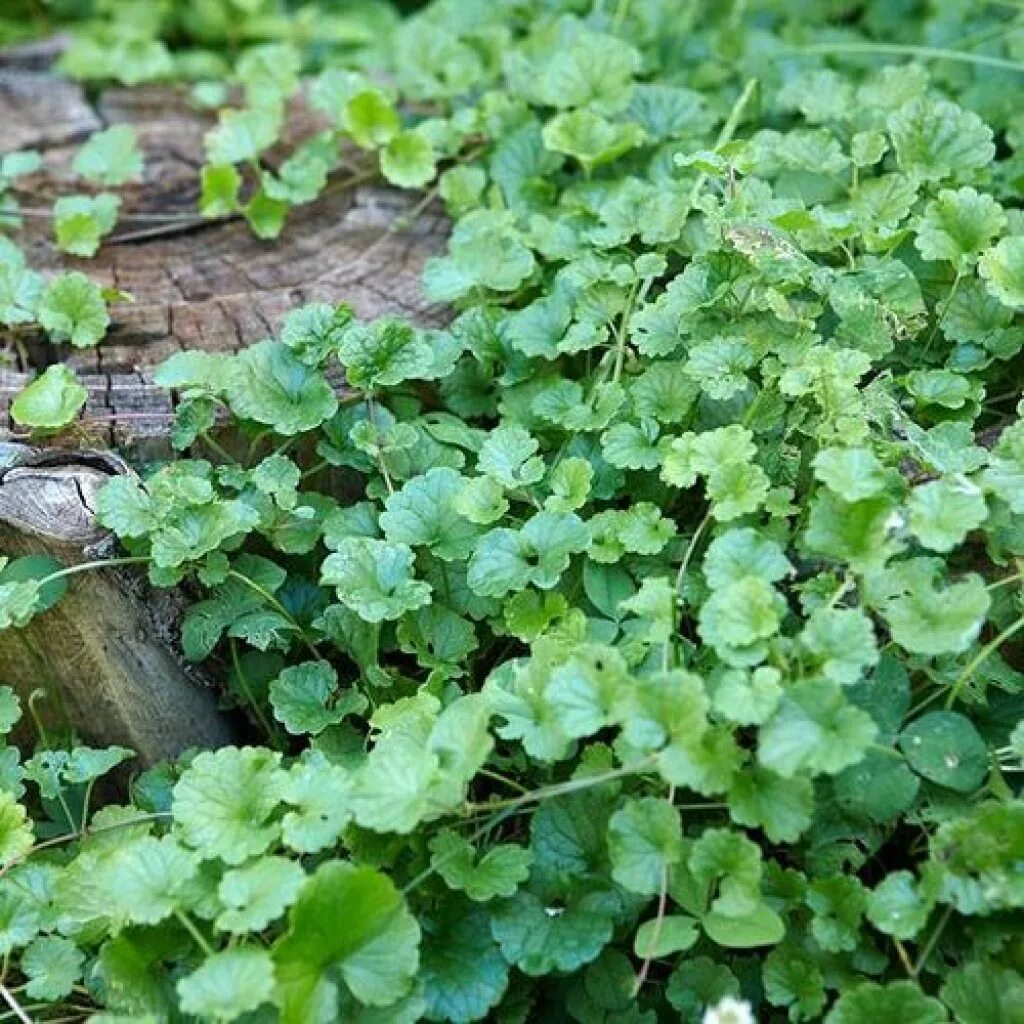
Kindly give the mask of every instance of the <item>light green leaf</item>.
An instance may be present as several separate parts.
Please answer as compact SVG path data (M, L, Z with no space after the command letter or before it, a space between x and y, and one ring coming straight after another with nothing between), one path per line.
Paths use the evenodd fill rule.
M40 323L54 341L62 342L66 341L79 348L89 347L97 344L103 337L110 322L101 288L80 272L68 272L55 277L46 288L40 301L38 314Z
M91 181L104 186L118 186L133 180L141 180L143 169L143 157L138 147L135 131L130 125L119 124L93 134L77 153L72 165L75 172Z
M73 421L84 406L88 396L86 389L78 383L75 372L59 362L51 366L22 390L11 404L11 416L19 425L42 429L60 429Z
M334 392L322 375L302 364L286 344L267 340L248 347L233 358L227 375L226 388L227 398L233 410L239 417L272 426L277 433L288 436L311 430L333 416L338 407Z
M225 872L217 887L217 895L224 908L215 919L217 929L233 933L261 932L272 922L280 918L297 897L306 876L298 864L283 857L267 856L256 860L245 866Z
M380 155L381 170L385 178L392 184L402 188L420 188L432 180L436 173L436 157L428 138L416 131L403 131L390 138Z
M184 1013L196 1014L203 1019L218 1022L233 1021L255 1009L270 999L274 989L274 966L270 954L263 948L242 946L217 952L207 959L192 973L181 978L176 985Z
M473 901L485 902L498 897L510 897L528 877L532 856L528 849L511 844L500 844L489 849L478 859L476 849L467 841L451 830L442 830L430 840L429 846L432 853L431 864L450 888L464 892Z
M280 824L272 817L282 801L285 775L279 766L280 755L267 750L249 747L240 749L230 746L216 751L200 753L191 763L174 787L172 809L175 823L185 841L207 858L217 857L232 865L240 864L249 857L263 853L280 835Z
M413 578L413 551L406 544L394 544L368 537L344 537L322 565L321 583L336 587L339 600L366 621L373 623L400 618L404 613L428 605L431 599L431 585Z
M668 870L680 861L683 853L682 830L679 814L670 803L653 797L627 800L610 820L608 838L613 878L630 891L645 895L653 895L667 885Z

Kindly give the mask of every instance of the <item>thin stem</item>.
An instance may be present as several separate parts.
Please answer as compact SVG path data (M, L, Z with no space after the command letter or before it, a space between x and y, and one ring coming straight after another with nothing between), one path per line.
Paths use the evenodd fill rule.
M304 481L318 474L331 465L331 463L325 459L320 461L310 468L304 471L300 478L300 482Z
M743 90L731 109L715 143L716 149L731 141L737 129L744 110L755 92L758 82L757 78L751 78L746 83ZM707 173L700 173L691 191L688 202L688 208L693 208L707 180Z
M479 768L477 774L478 774L496 781L500 782L509 787L515 789L524 794L531 792L528 788L513 780L497 772L484 768Z
M307 648L317 661L327 663L327 659L320 653L302 626L290 611L270 592L248 577L234 569L229 569L227 575L240 581L258 594L291 624L298 634Z
M239 685L252 711L265 734L274 746L280 748L280 742L276 729L271 726L264 713L262 708L256 700L249 686L248 680L241 665L236 642L234 638L229 638L232 662Z
M123 565L147 564L151 559L147 556L125 556L76 564L50 574L39 581L40 588L58 579L68 577L79 573L96 569L108 568Z
M953 912L952 905L946 907L934 930L920 953L916 963L913 967L913 973L916 978L926 965Z
M978 667L1005 642L1024 628L1024 615L1016 620L991 641L982 648L966 667L950 689L945 706L949 709L957 700L963 688Z
M660 885L655 921L650 940L646 950L642 964L635 981L632 996L636 999L645 982L658 945L666 913L669 878L669 867L666 861L662 866ZM675 784L670 784L668 795L668 803L673 806L675 795Z
M655 760L653 756L640 762L609 771L600 775L574 779L528 792L519 797L502 800L479 803L468 801L463 805L467 813L504 809L512 809L594 787L624 777L641 773L649 769Z
M190 935L207 957L213 956L215 951L187 914L179 908L175 908L174 912L174 916Z
M617 332L615 361L612 382L618 383L624 366L628 324L630 318L640 290L640 283L639 278L633 285L628 295L619 323Z
M0 995L10 1008L14 1016L23 1024L33 1024L32 1020L18 1002L8 987L0 982Z
M810 55L855 54L917 57L923 59L945 60L988 67L1020 73L1024 71L1024 66L1021 62L964 51L924 46L870 42L859 43L855 42L845 43L812 44L793 48L787 52L793 55Z
M955 296L962 280L962 271L958 268L951 286L950 290L936 316L935 322L922 350L922 355L926 355L943 322L953 299Z
M1019 572L1001 579L987 585L986 589L991 591L1018 581L1024 580L1024 572Z
M674 588L676 593L680 592L689 565L701 537L711 522L711 515L707 513L696 528L682 559L677 575Z
M206 431L201 431L200 436L208 447L230 465L239 466L241 462L232 455Z
M438 867L458 855L459 850L456 850L446 855L431 861L430 865L422 871L403 887L402 892L405 896L437 872ZM489 818L486 822L467 837L468 842L473 843L489 832L497 825L512 815L512 811L503 811Z

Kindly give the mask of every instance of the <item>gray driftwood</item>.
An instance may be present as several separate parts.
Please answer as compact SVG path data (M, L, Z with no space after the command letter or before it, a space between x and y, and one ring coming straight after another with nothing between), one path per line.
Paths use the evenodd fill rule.
M0 682L13 686L25 702L38 689L46 693L34 706L48 729L70 730L87 742L99 745L118 743L136 750L144 766L193 746L220 746L234 739L230 722L218 708L214 691L186 669L176 654L173 637L181 610L174 591L150 590L137 570L127 567L84 571L69 578L68 593L53 607L22 628L0 631ZM112 554L110 535L95 521L93 509L97 491L111 475L130 471L118 457L108 452L69 452L0 445L0 550L9 556L47 554L69 566Z

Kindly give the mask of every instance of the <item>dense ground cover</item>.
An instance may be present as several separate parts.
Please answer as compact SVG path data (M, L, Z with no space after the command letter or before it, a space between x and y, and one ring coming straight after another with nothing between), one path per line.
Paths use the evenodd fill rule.
M458 312L448 330L356 320L344 305L297 308L271 339L230 357L186 352L163 364L157 380L182 394L172 439L182 458L106 486L98 515L159 587L185 582L203 595L185 618L181 643L251 715L264 745L199 753L139 776L125 806L91 806L92 783L131 752L43 748L24 761L8 747L0 782L0 939L6 988L39 1019L114 1021L597 1022L826 1020L830 1024L998 1024L1024 1014L1024 838L1020 559L1024 554L1024 426L1019 418L1024 277L1021 21L1012 5L886 3L439 2L404 23L378 9L276 18L268 2L174 4L142 26L122 16L78 23L65 70L87 78L192 77L197 103L232 101L209 136L203 211L242 214L266 238L286 229L288 209L323 190L345 142L368 152L389 182L441 196L455 223L447 253L427 266L425 291ZM0 321L33 324L78 345L100 342L105 327L104 294L80 273L46 284L0 239ZM110 195L64 202L55 230L68 252L92 251L115 221L117 187L140 170L134 139L114 128L86 144L76 166ZM275 175L260 169L303 73L332 127L302 143ZM0 577L0 626L16 628L49 606L67 580L10 565ZM83 400L72 373L55 367L24 393L14 414L28 427L59 428ZM251 443L240 461L209 436L219 409ZM339 399L325 375L340 362L352 391ZM19 712L9 692L0 708L7 729ZM0 164L7 177L33 162L24 155Z

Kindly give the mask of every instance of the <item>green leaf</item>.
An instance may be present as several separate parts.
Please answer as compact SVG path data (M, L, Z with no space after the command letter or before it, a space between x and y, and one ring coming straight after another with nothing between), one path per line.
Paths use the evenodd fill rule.
M274 990L274 965L268 952L261 948L244 946L217 952L204 961L198 969L178 980L177 987L183 1011L211 1021L222 1022L233 1021L255 1009L269 1000Z
M595 167L614 160L643 143L645 134L638 125L632 123L616 124L590 110L577 110L556 115L546 124L542 133L545 147L554 152L570 156L579 161L588 173Z
M234 213L238 208L242 177L231 163L204 165L201 172L201 187L199 203L199 209L202 216L212 218L226 217Z
M426 1019L449 1021L456 1024L484 1019L490 1009L499 1003L508 985L509 968L491 936L487 915L479 912L452 913L424 939L420 975L423 981L426 1006Z
M970 187L964 187L957 190L942 189L935 199L926 206L918 226L915 245L925 260L945 260L957 266L974 262L978 256L1004 228L1006 220L1002 207L993 198Z
M289 929L275 945L272 954L278 983L275 999L281 1010L281 1024L305 1024L314 1018L314 1007L330 1005L335 997L334 970L358 1001L373 1006L388 1006L399 1000L409 989L419 964L420 928L391 881L370 867L357 867L344 861L323 864L307 881L289 915Z
M141 179L143 170L143 157L138 147L135 131L130 125L115 125L105 130L94 133L76 154L72 167L76 173L95 183L108 187L122 185L130 181Z
M799 778L786 779L773 771L757 766L737 775L728 793L729 812L735 822L751 828L761 828L772 842L794 842L810 825L814 806L813 787L809 779Z
M1024 308L1024 235L1014 235L1002 239L996 246L985 251L979 260L978 271L990 294L1006 306L1015 309Z
M436 173L436 157L429 140L422 134L415 131L401 131L392 137L381 152L380 161L382 174L390 183L401 188L420 188L432 180Z
M279 434L290 436L311 430L332 417L338 408L337 400L330 386L322 375L302 364L287 345L274 341L263 341L247 348L233 358L226 382L227 397L233 411L240 417L271 426Z
M73 421L84 406L88 396L86 389L78 383L75 373L60 363L51 366L22 390L11 404L11 416L19 425L42 429L60 429Z
M806 896L806 902L814 914L810 931L817 943L825 950L831 952L852 951L857 948L860 934L861 921L867 906L867 893L860 881L855 877L840 875L821 876L811 883Z
M269 685L268 696L276 717L292 735L317 735L329 726L338 724L350 713L363 711L367 703L362 694L354 691L339 695L337 673L327 662L306 662L285 668Z
M510 897L528 877L532 856L528 849L511 844L500 844L489 849L479 859L473 845L450 830L442 830L431 839L429 845L432 855L431 864L449 887L464 892L472 901L485 902L498 897Z
M782 940L786 931L785 924L782 918L768 906L763 905L748 913L736 915L712 912L706 915L701 922L704 931L711 940L721 946L728 948L746 949L775 944Z
M111 232L115 226L120 205L120 199L111 193L101 193L95 196L73 195L59 197L54 205L53 216L57 246L64 252L77 256L89 258L95 255L103 238Z
M406 482L400 491L390 495L385 503L385 509L380 518L380 525L388 541L414 547L427 546L438 557L446 561L462 560L469 556L479 533L477 528L458 513L456 503L464 480L459 473L447 467L435 467L423 475Z
M815 553L848 564L854 572L864 572L878 567L899 550L899 546L891 536L891 530L899 521L893 519L894 507L886 495L879 495L854 502L848 502L828 492L819 491L812 502L805 541L809 549Z
M822 482L837 496L849 502L859 502L879 494L886 486L885 469L871 450L863 448L839 448L833 447L820 450L813 460L815 477Z
M690 949L698 940L700 936L699 924L696 919L683 915L668 915L646 921L637 929L633 944L634 955L642 959L654 958L659 959Z
M958 582L940 588L936 586L937 560L920 558L900 563L883 581L886 593L881 606L893 639L909 652L931 655L960 652L967 649L980 631L990 604L990 597L980 576L971 575Z
M431 586L412 577L413 550L404 544L394 544L368 537L346 537L341 539L336 550L326 558L322 566L321 583L336 587L339 600L366 621L373 623L400 618L404 613L428 605L431 599Z
M991 131L976 114L946 100L923 98L909 103L888 118L888 127L900 168L931 181L964 176L990 162L995 154Z
M608 837L613 879L631 891L644 895L654 895L667 885L668 870L683 857L682 830L678 812L666 801L651 797L627 800L610 820Z
M949 974L940 992L942 999L951 1010L959 1024L1020 1024L1024 1019L1024 977L1012 968L985 962L967 964Z
M708 546L702 565L702 570L709 587L716 590L750 577L755 577L769 584L778 582L792 573L793 568L779 545L750 528L733 528L720 533Z
M486 597L501 597L514 590L520 590L532 585L542 589L550 589L556 585L563 572L568 568L571 556L584 550L590 542L590 532L576 514L541 511L532 516L519 531L503 528L491 530L478 540L468 564L467 583L476 594Z
M258 748L239 748L228 746L214 752L203 752L194 759L174 787L172 811L175 823L185 841L207 858L218 857L228 864L236 865L267 850L280 834L280 825L273 817L282 799L285 775L279 766L280 755Z
M755 576L747 576L716 589L701 608L698 620L698 631L705 642L721 648L744 647L774 635L780 626L784 603L773 587L762 578Z
M511 292L519 288L534 271L536 262L532 253L523 242L510 214L490 209L470 212L456 223L448 243L449 253L448 258L432 258L427 261L424 273L424 286L428 297L434 301L445 302L455 301L479 287L500 292Z
M914 876L908 871L897 871L886 876L869 895L866 912L867 919L879 930L900 940L908 940L917 936L927 922L932 908L930 902L923 897L916 886Z
M26 995L32 999L53 1002L63 999L71 993L75 984L81 978L86 956L69 939L53 936L45 936L34 939L22 953L21 968L29 980L25 989Z
M847 686L856 682L878 662L879 654L872 622L859 608L819 608L812 613L799 637L801 646L826 678Z
M275 109L260 109L236 110L226 109L220 112L218 126L208 132L205 139L205 146L208 159L211 164L234 164L250 162L258 158L261 152L273 144L280 129L280 115Z
M796 1021L816 1018L825 1004L825 985L821 970L811 955L798 948L782 945L772 950L765 958L762 970L765 993L768 1000L774 1006L789 1007L790 1019Z
M614 916L618 907L618 899L609 892L594 891L582 895L561 906L547 907L535 894L520 891L516 896L495 908L492 915L492 933L506 959L528 976L540 976L555 971L574 971L595 959L612 937Z
M261 932L272 922L280 918L297 897L306 877L299 864L281 857L267 856L256 860L245 866L225 872L217 887L217 896L224 908L216 917L215 924L218 929L232 933Z
M758 740L758 761L785 778L791 778L799 771L811 774L836 774L860 759L877 734L877 727L867 713L849 704L836 684L823 681L806 681L789 688L774 717L760 729Z
M107 889L110 901L104 912L117 924L156 924L170 916L179 905L183 891L198 870L198 858L171 836L160 838L146 836L119 846L109 860L100 865L97 883Z
M0 865L6 866L19 859L31 850L35 841L32 825L25 807L20 804L14 794L5 789L0 791Z
M899 740L900 746L912 768L925 778L941 786L960 792L972 792L983 782L989 767L989 755L986 745L969 719L955 712L938 711L930 712L915 720L902 731Z
M356 144L365 149L375 149L390 142L401 130L401 120L393 104L383 92L374 88L367 88L357 92L346 101L342 113L342 121Z
M0 322L8 326L29 323L36 319L37 309L43 289L43 278L25 266L20 250L15 249L18 258L6 259L4 252L0 249Z
M915 983L907 981L898 981L884 986L873 982L865 982L846 991L839 999L825 1018L825 1024L863 1024L868 1021L878 1024L946 1024L948 1018L940 1003L935 999L925 995Z
M52 340L60 342L66 341L79 348L89 347L98 344L105 334L110 322L101 288L80 272L68 272L55 277L44 291L40 301L38 315L40 323Z
M314 752L292 766L283 784L282 796L289 809L282 818L281 828L283 841L290 848L300 853L315 853L333 844L351 818L349 795L351 790L351 776L345 769L329 763L321 754Z
M934 551L949 552L962 543L968 534L982 525L988 516L988 509L981 489L970 481L946 478L921 485L912 491L908 505L910 529L924 546Z

